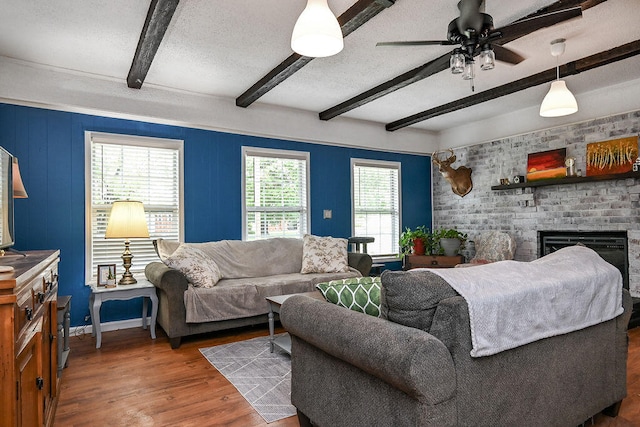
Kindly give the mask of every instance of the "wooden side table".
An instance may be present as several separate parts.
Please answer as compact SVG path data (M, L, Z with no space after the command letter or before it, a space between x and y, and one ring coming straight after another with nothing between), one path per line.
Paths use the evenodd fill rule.
M92 335L96 337L96 348L101 348L101 334L100 311L103 302L113 300L127 300L139 297L143 297L142 318L142 327L147 330L147 302L151 299L152 306L150 327L152 339L156 339L156 330L155 332L158 305L158 301L155 286L150 282L144 279L137 279L138 283L131 285L117 285L113 288L99 287L93 283L89 285L92 291L89 301L89 309L91 314L92 324Z
M415 268L451 268L464 262L464 257L460 255L458 256L447 256L425 255L407 255L404 259L404 270L409 270Z
M281 305L290 297L294 295L305 295L317 299L324 300L324 298L319 291L311 291L302 293L281 295L266 297L266 299L269 304L268 320L270 337L270 352L273 353L275 345L291 355L291 340L289 334L285 334L275 338L275 323L274 314L280 312Z
M291 340L289 335L285 334L279 337L275 337L274 313L279 313L281 305L286 299L295 294L290 294L288 295L282 295L267 297L265 298L269 304L268 320L270 337L269 344L270 342L270 352L273 353L275 345L287 353L291 355Z
M58 336L57 350L58 372L58 378L60 378L62 373L63 368L67 366L67 362L70 351L69 339L70 321L71 296L59 296L57 302L57 326Z

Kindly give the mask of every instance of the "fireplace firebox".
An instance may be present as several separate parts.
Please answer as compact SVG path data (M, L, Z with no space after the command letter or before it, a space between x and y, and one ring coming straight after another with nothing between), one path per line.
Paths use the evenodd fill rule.
M627 231L538 231L538 255L543 256L553 252L561 248L574 245L580 243L596 251L603 259L619 269L622 275L624 288L629 290L629 268L627 238ZM640 326L640 298L634 297L632 314L629 323L629 328Z
M539 231L538 236L539 248L538 252L539 256L544 256L566 246L571 246L580 243L594 250L605 260L620 270L623 278L623 285L625 289L629 289L629 263L628 258L627 235L627 231Z

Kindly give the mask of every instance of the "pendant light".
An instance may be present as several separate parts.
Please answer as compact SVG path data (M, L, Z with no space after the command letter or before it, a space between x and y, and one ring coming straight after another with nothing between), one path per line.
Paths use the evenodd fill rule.
M568 89L564 80L560 80L559 71L559 56L563 54L565 49L565 39L556 39L551 42L551 54L556 57L557 61L556 69L557 73L557 79L552 83L549 91L543 100L540 109L540 116L545 117L557 117L569 115L578 111L578 107L577 102L573 94Z
M337 19L329 7L326 0L308 0L307 5L299 17L294 27L291 40L291 47L298 54L309 57L325 57L337 54L342 50L344 45L342 31Z

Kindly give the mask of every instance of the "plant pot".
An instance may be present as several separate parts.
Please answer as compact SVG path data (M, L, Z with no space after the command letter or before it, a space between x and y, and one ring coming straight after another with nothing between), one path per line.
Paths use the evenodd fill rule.
M424 240L420 238L413 240L413 254L416 255L424 255L425 253L425 247Z
M443 249L446 256L456 256L461 245L460 239L456 238L440 238L440 245Z

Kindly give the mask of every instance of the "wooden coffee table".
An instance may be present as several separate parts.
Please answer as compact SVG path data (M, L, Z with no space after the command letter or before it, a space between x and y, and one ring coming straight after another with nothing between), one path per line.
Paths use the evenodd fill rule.
M281 295L266 297L266 299L269 304L268 320L270 337L270 352L273 353L275 345L291 355L291 340L288 333L275 338L274 313L280 313L280 307L288 298L294 295L305 295L317 299L324 300L324 298L319 291L313 291L311 292Z

